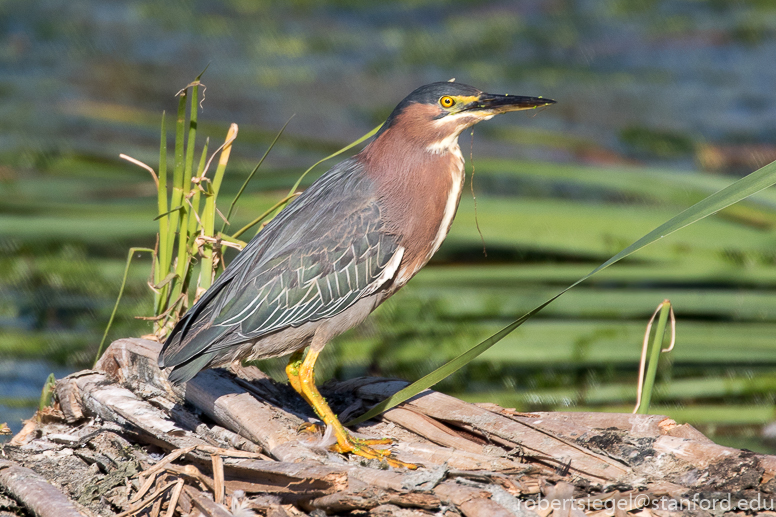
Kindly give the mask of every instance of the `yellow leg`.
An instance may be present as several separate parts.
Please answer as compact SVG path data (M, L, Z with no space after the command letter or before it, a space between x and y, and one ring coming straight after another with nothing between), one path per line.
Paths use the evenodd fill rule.
M384 445L389 444L393 441L389 439L373 440L364 440L351 436L340 422L316 387L314 375L314 368L319 352L310 349L306 357L302 361L302 352L297 352L292 355L286 370L291 385L308 403L325 423L333 428L337 443L333 448L338 452L343 453L350 452L366 458L383 460L396 469L400 467L413 469L418 468L414 465L389 458L390 451L370 448L370 445Z
M301 388L302 385L299 377L299 373L304 354L304 350L293 353L291 356L285 370L290 384L294 389L309 405L315 409L311 402ZM303 423L298 427L298 432L312 432L314 433L319 431L319 427L317 424L309 423Z
M304 354L304 350L295 352L291 355L288 363L285 369L290 383L294 390L302 396L308 404L314 407L312 403L303 392L301 381L299 376Z

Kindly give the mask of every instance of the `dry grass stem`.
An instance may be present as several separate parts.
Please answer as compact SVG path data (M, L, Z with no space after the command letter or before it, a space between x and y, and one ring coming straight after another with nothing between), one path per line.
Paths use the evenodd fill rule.
M151 167L144 163L140 161L122 153L118 156L123 159L141 167L148 171L152 176L154 180L157 190L159 187L159 179L155 171Z
M177 483L177 481L172 481L159 488L152 494L145 499L138 503L130 507L130 509L115 516L117 517L128 517L142 510L155 501L159 497L165 493L168 489Z
M223 504L225 495L225 481L223 460L221 456L217 454L213 454L211 457L213 476L214 494L214 499L217 504Z

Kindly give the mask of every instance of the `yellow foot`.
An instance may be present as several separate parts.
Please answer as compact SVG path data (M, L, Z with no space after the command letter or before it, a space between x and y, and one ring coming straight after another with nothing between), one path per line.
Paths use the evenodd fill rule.
M331 427L337 442L332 448L338 453L352 453L368 459L376 459L395 468L417 469L416 465L403 462L389 457L392 451L388 450L371 448L375 445L387 445L393 443L392 439L362 439L354 437L345 429L320 393L315 385L314 372L314 366L320 350L325 342L319 343L319 348L314 341L307 355L303 357L303 351L298 351L292 355L286 368L290 384L312 407L320 419ZM315 424L301 426L308 431L316 428Z
M340 453L352 453L368 459L376 459L382 462L386 462L390 466L394 468L405 468L413 470L418 468L416 465L404 462L390 457L391 451L386 449L375 449L370 446L377 445L388 445L394 442L391 438L377 439L363 439L352 436L350 433L345 433L344 437L338 435L338 442L332 446L333 450Z

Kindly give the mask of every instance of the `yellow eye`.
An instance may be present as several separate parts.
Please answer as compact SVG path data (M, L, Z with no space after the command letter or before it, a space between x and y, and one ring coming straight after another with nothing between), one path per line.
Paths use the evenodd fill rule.
M443 96L439 101L440 105L445 108L449 108L453 106L455 104L455 100L452 97L448 96Z

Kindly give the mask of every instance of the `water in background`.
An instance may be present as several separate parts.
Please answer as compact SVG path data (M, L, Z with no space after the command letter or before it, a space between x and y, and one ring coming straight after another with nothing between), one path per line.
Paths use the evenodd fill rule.
M0 404L0 414L3 421L7 421L11 430L15 433L21 429L21 422L31 417L30 407L37 407L41 394L41 389L48 376L52 373L58 378L63 377L70 373L70 369L44 361L32 361L5 359L0 364Z

